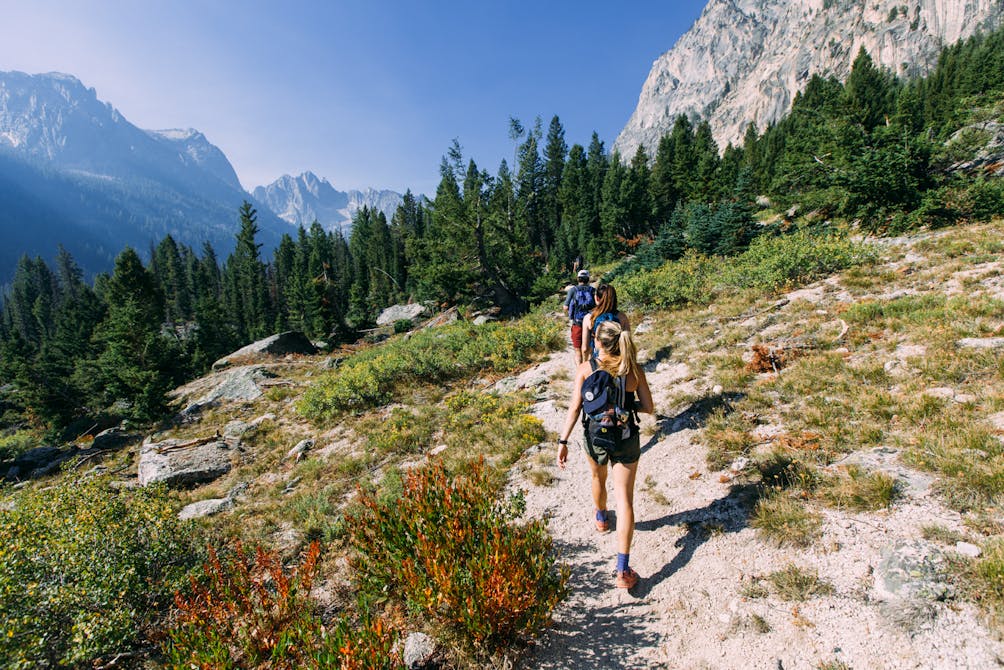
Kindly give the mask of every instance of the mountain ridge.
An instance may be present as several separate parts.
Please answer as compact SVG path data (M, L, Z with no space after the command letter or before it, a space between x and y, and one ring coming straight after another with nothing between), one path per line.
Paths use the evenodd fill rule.
M57 242L62 243L89 275L110 269L113 258L127 245L143 253L167 235L198 250L208 241L220 255L230 252L238 226L238 209L245 199L258 208L259 242L272 249L289 227L241 187L234 169L223 152L196 129L151 131L138 128L73 75L58 73L32 75L21 72L0 72L0 190L8 204L0 214L0 230L10 239L19 239L19 247L0 252L0 278L9 278L19 255L54 257Z

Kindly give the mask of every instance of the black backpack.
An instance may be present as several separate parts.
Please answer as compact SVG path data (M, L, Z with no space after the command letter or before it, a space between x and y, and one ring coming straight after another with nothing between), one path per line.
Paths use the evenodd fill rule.
M598 368L596 360L590 360L592 371L583 382L581 390L582 398L583 422L591 443L594 447L610 453L618 451L631 436L635 425L632 408L626 407L627 398L625 377L615 377L606 371Z
M574 323L580 324L586 314L595 307L595 289L586 283L585 285L577 285L574 290L569 308L569 314Z

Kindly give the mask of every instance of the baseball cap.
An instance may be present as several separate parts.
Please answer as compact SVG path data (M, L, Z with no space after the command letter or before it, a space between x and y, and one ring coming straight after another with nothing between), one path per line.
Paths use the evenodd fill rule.
M591 275L590 274L588 270L583 269L578 272L577 276L580 278L587 278Z

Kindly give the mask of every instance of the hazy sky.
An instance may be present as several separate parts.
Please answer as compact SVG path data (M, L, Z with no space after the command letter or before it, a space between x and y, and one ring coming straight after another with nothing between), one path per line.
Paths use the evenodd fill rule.
M528 125L539 115L546 125L557 114L566 129L566 143L587 144L594 129L609 148L631 114L653 61L674 44L698 17L707 0L555 0L482 2L379 0L284 1L96 0L0 0L0 69L35 73L57 71L73 74L140 128L197 128L228 155L246 189L268 183L281 176L311 170L340 189L372 187L434 194L440 160L454 137L479 166L494 173L503 157L513 160L507 120L514 115Z

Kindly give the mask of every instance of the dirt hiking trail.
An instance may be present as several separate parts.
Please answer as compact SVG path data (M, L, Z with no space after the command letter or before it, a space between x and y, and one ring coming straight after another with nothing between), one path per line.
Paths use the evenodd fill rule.
M546 518L561 560L571 568L570 595L556 612L553 628L544 634L524 666L550 669L737 668L801 670L821 667L867 669L1000 667L1004 648L986 628L975 605L951 599L918 616L902 617L897 604L884 601L876 589L875 568L893 551L920 539L922 526L934 523L961 529L960 515L944 507L930 491L932 476L905 468L895 457L874 449L873 462L905 483L902 494L888 511L861 513L820 508L823 519L822 537L806 549L777 547L762 540L748 522L754 498L751 488L722 483L724 471L708 471L705 448L697 438L709 411L728 402L710 380L696 376L666 350L644 363L657 410L655 416L642 416L642 451L635 488L636 525L630 563L642 578L632 591L613 588L617 533L600 534L594 529L589 470L579 428L571 435L567 469L559 470L554 463L555 441L543 445L530 458L555 478L550 485L535 485L527 479L528 468L515 475L512 484L526 491L527 517ZM533 410L554 437L564 421L573 370L573 355L569 348L523 374L527 379L548 377ZM744 585L791 565L816 571L834 590L797 603L774 596L744 597ZM700 397L696 402L673 407L671 397ZM822 295L823 281L808 289Z

